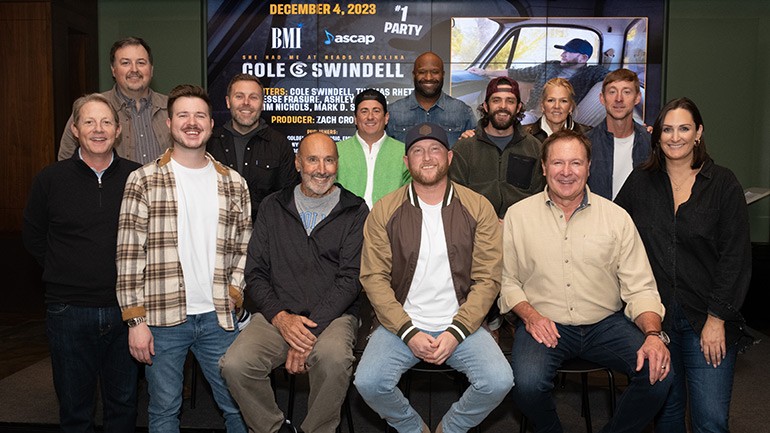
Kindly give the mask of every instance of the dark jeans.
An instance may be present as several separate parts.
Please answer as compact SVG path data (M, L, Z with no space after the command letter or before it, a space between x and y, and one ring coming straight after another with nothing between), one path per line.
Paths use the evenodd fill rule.
M46 328L51 354L54 384L59 402L61 432L93 432L93 422L96 400L97 380L100 384L104 414L104 432L134 432L137 412L137 365L128 351L128 329L122 320L119 307L82 307L58 303L47 304Z
M566 360L576 357L595 362L626 374L629 378L629 385L621 397L614 415L601 432L641 432L652 422L653 418L663 404L673 380L673 371L661 382L650 385L648 365L646 361L641 371L636 371L637 350L642 346L645 337L637 327L620 313L616 313L593 325L573 326L556 324L560 337L556 348L548 348L534 340L522 324L516 328L512 354L512 365L515 381L513 392L515 404L535 424L535 432L559 433L563 431L551 393L557 368Z
M715 368L707 363L700 345L700 334L693 329L678 303L668 308L664 327L671 339L670 350L673 369L677 374L668 397L656 421L655 433L683 433L687 432L685 418L687 405L689 400L692 433L722 433L729 432L729 412L734 374L734 369L738 351L736 345L728 346L726 356L719 366Z

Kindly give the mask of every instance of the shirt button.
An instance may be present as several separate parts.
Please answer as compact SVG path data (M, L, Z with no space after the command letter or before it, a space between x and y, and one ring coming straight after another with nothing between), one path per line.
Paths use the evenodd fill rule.
M569 263L569 259L565 259L565 263Z
M563 215L560 215L559 218L563 218Z
M571 284L569 283L566 284L567 287L571 287Z
M568 236L567 238L565 235L564 240L568 240Z
M244 162L244 166L248 166L248 162Z

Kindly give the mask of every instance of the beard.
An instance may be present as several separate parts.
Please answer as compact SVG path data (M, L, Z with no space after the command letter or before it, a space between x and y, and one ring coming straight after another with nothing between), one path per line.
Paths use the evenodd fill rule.
M516 120L515 114L508 110L504 109L500 109L491 113L487 113L486 117L492 127L498 130L505 130L509 128L513 125ZM496 117L497 113L507 113L509 116L508 120L504 121L498 121Z
M421 82L416 78L414 78L414 84L415 92L426 98L431 98L441 94L443 87L443 81L437 80L433 81L429 80L424 80ZM426 84L433 84L433 83L437 84L433 91L428 90L423 86Z
M414 181L424 186L433 186L437 184L445 178L446 178L449 170L449 164L444 164L438 166L434 175L431 176L423 174L419 169L414 171L410 170L410 173Z

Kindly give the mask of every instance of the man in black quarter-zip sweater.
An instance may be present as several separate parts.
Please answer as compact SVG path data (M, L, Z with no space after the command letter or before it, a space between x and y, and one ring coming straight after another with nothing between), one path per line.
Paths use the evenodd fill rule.
M61 431L92 431L97 381L101 382L101 389L104 411L104 430L111 432L131 432L135 431L137 367L128 351L128 328L123 322L116 296L116 266L115 262L118 219L126 179L140 164L119 157L112 147L121 131L117 114L103 95L93 94L79 98L73 105L72 133L78 140L79 146L71 157L43 169L35 178L24 213L23 235L25 246L43 268L42 278L45 286L46 324L51 353L54 384L59 401Z

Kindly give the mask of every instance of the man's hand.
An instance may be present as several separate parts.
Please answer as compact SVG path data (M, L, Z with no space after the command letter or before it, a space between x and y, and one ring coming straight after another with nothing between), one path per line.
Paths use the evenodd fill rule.
M533 307L527 302L521 302L513 308L514 313L520 317L524 323L527 331L537 342L543 344L549 348L556 348L560 335L555 323L551 320L543 316Z
M293 348L301 352L310 351L316 342L316 338L307 328L314 328L318 325L308 318L303 316L289 313L285 311L281 311L272 318L272 325L276 327L286 342Z
M431 336L423 332L419 332L408 341L408 346L414 355L418 358L424 361L431 362L427 360L433 356L435 339Z
M445 331L437 337L432 345L433 349L433 353L428 358L424 359L427 362L438 365L442 365L453 353L459 344L458 340L449 332Z
M662 381L666 378L670 371L670 354L667 348L661 339L655 335L648 335L645 340L644 343L637 352L637 360L636 371L640 371L643 367L645 358L649 363L649 374L650 384L654 384L658 381Z
M470 129L472 130L467 130L461 133L460 138L461 139L473 137L475 136L475 130Z
M467 69L468 72L479 76L486 76L486 72L484 69L476 67L472 67Z
M129 328L129 333L128 337L130 354L139 362L150 365L152 364L152 356L154 356L154 338L146 322L137 325Z
M303 374L307 372L306 365L306 360L310 353L310 351L301 352L296 350L293 348L289 348L285 365L285 369L291 374Z
M715 368L720 365L726 354L726 346L724 320L718 318L712 315L708 315L701 334L700 341L701 350L708 364Z

